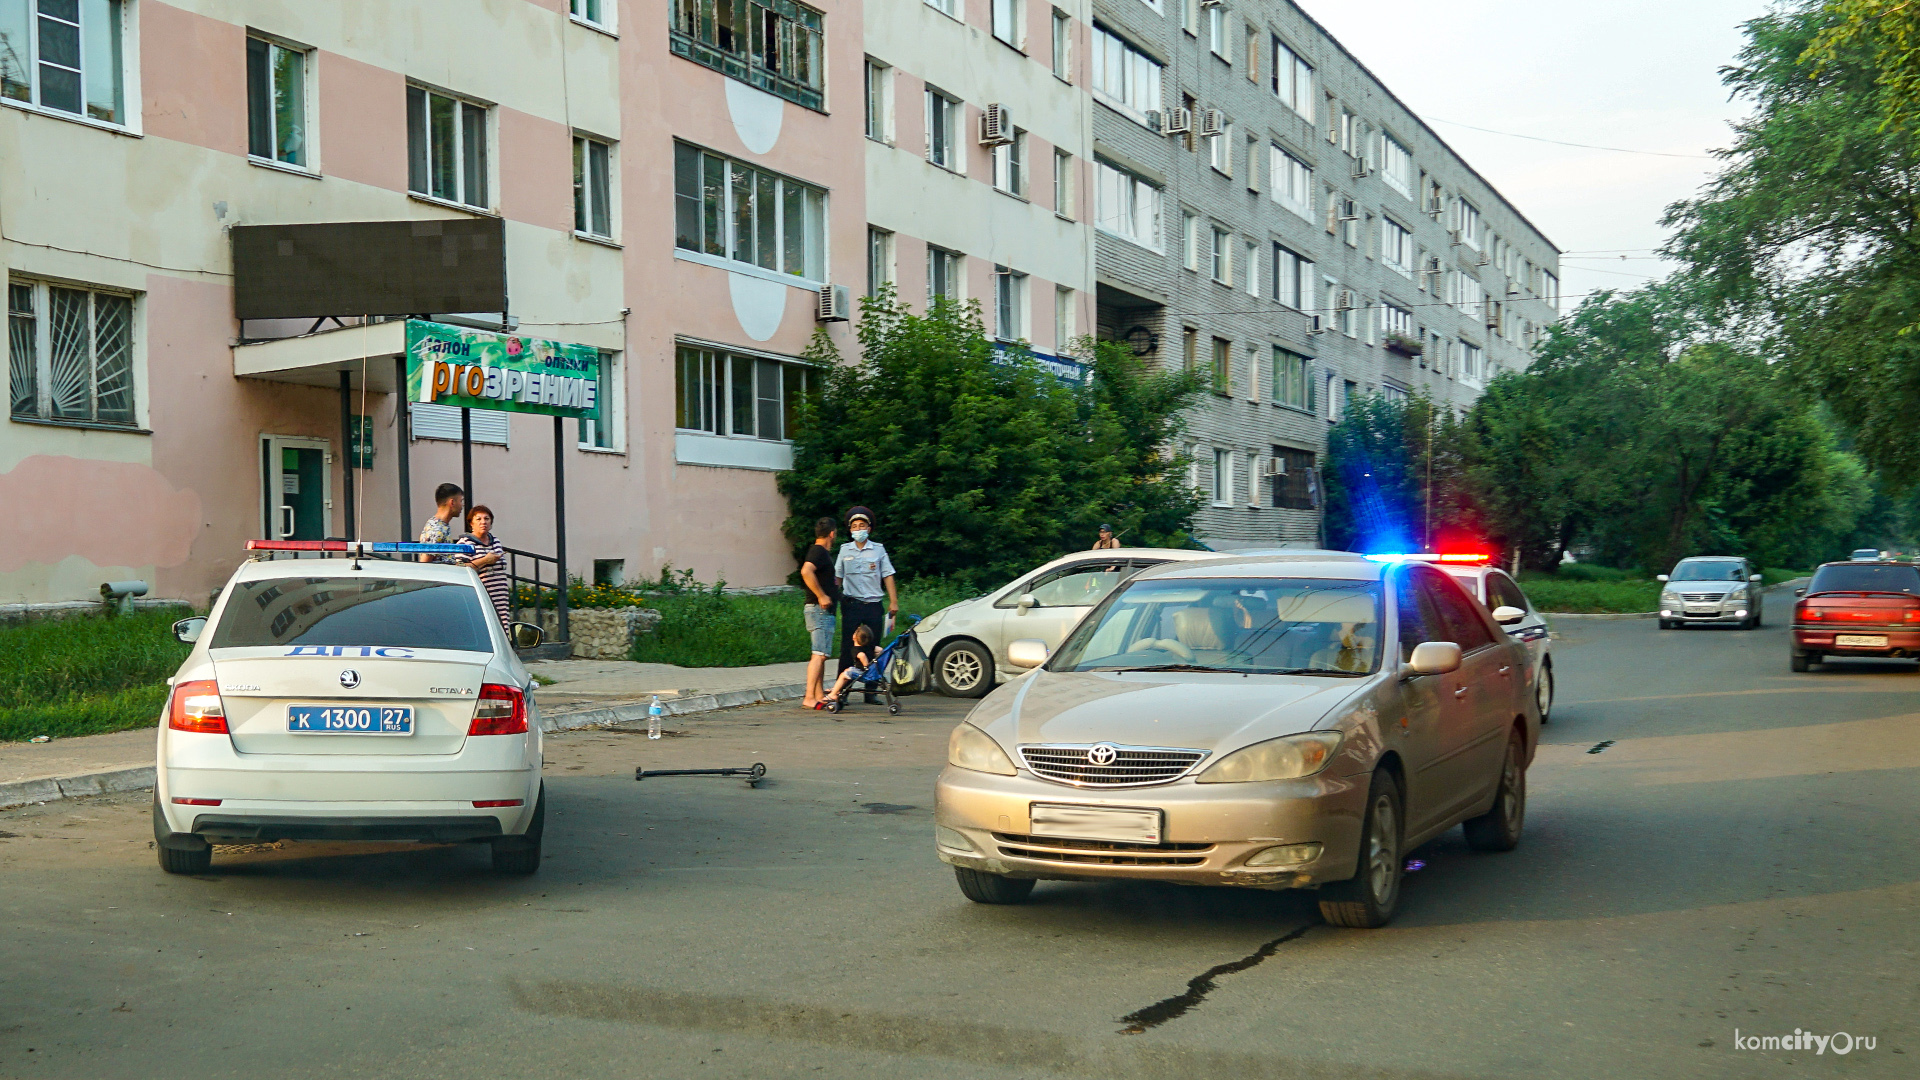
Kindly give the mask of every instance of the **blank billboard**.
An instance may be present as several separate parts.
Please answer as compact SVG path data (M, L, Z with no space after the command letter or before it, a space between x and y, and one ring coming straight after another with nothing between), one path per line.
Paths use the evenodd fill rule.
M235 226L232 230L235 312L238 319L305 318L507 311L503 221L492 217L432 220Z

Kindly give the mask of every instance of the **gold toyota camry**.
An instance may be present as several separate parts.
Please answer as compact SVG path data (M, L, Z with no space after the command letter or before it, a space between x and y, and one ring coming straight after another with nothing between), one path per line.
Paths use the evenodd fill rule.
M1167 565L1143 571L1089 612L1050 658L1040 641L1010 644L1010 660L1033 671L997 689L954 731L937 789L936 846L969 900L1000 904L1024 901L1038 880L1136 879L1271 889L1316 888L1323 918L1340 926L1381 927L1397 908L1404 853L1456 824L1476 850L1511 851L1522 837L1528 767L1537 743L1540 717L1527 681L1527 655L1451 577L1425 564L1315 552Z

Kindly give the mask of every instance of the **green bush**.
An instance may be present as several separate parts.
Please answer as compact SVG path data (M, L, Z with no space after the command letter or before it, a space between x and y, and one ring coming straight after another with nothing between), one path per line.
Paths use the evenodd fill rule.
M729 596L716 593L711 586L696 586L685 591L654 596L646 603L662 613L663 619L654 632L639 638L630 657L636 661L688 667L733 667L804 661L810 657L810 646L801 610L806 598L798 592L761 596ZM902 615L926 616L943 607L979 594L977 590L945 579L930 578L899 586Z
M1641 613L1656 610L1658 605L1659 582L1643 579L1621 580L1580 580L1536 572L1523 572L1520 581L1522 587L1537 609L1546 612L1577 613Z
M1563 581L1616 582L1634 580L1644 580L1645 575L1638 571L1621 569L1588 563L1562 563L1549 575Z
M37 735L74 736L154 725L166 694L165 684L190 650L171 636L170 627L185 611L144 611L117 618L91 617L36 621L0 628L0 655L7 659L9 678L0 682L0 741L21 741Z

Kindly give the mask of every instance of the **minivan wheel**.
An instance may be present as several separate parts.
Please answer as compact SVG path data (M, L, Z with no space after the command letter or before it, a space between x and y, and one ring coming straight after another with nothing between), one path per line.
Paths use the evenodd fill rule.
M1370 785L1359 848L1359 860L1354 878L1322 887L1319 907L1323 920L1332 925L1359 928L1378 928L1390 921L1397 907L1402 874L1401 855L1401 797L1397 783L1386 771L1375 771Z
M1012 878L963 867L955 866L954 870L957 883L963 894L971 901L984 904L1017 904L1027 900L1035 885L1035 879Z
M539 789L535 810L526 832L520 836L504 837L491 841L491 860L494 871L503 874L524 876L536 873L540 869L545 812L544 782Z
M975 698L983 696L992 688L994 680L994 662L990 652L980 645L970 641L960 640L946 643L936 653L933 663L935 681L940 692L948 696L962 698Z
M1469 846L1475 850L1501 852L1514 850L1520 842L1524 819L1526 796L1526 775L1524 765L1524 746L1521 734L1518 730L1511 732L1501 769L1497 793L1488 813L1464 822L1465 837Z

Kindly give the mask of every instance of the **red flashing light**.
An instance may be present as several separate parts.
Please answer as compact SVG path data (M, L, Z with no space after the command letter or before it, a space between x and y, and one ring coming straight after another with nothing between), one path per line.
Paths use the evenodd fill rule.
M212 680L197 680L176 684L170 696L168 725L171 729L196 733L225 734L229 731L217 683Z
M497 684L483 684L474 717L470 725L469 736L497 735L525 733L528 729L526 706L524 693L516 687Z
M1483 564L1490 561L1490 556L1480 553L1440 553L1437 558L1440 563L1471 564Z
M524 800L518 799L507 799L505 800L478 800L473 802L474 808L490 808L516 807L524 805Z
M220 806L223 800L218 799L192 798L174 797L170 800L173 804L197 806Z
M248 540L247 549L257 551L348 551L348 543L344 541L312 540Z

